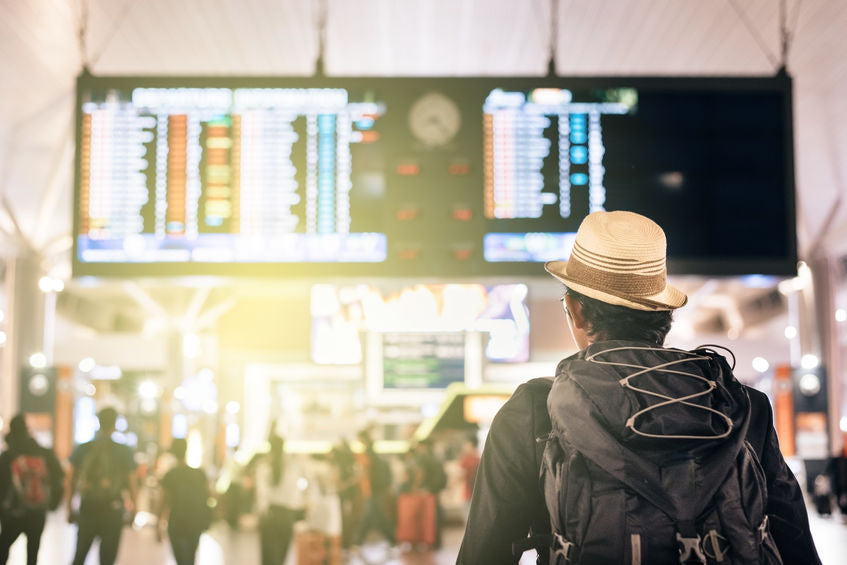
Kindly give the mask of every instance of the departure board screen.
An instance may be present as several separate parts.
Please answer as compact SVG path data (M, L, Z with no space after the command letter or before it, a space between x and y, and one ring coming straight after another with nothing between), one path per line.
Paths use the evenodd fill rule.
M74 274L108 276L156 275L403 276L543 275L542 261L566 259L581 220L592 211L625 209L643 213L663 226L668 235L669 270L679 274L792 274L796 265L790 80L786 78L597 79L501 78L146 78L82 76L78 82Z

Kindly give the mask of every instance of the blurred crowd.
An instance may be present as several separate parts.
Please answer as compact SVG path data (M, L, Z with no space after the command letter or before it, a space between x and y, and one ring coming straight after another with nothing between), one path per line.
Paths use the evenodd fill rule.
M292 454L273 424L264 448L239 461L234 458L212 475L188 464L186 439L175 437L150 465L138 465L131 449L113 438L118 413L110 407L98 412L99 430L93 440L77 446L65 465L30 435L24 416L13 417L0 459L0 565L6 563L12 543L23 534L27 539L27 564L35 565L47 513L65 505L68 521L78 526L73 564L83 565L94 541L99 540L99 564L115 563L124 526L153 527L160 542L168 541L177 565L194 564L201 534L212 527L257 530L262 565L283 565L293 545L298 564L330 564L353 562L365 543L384 543L390 555L439 549L445 523L465 519L479 458L476 434L462 435L434 443L429 439L411 442L407 450L392 453L378 452L371 428L360 430L353 441L339 440L327 453Z

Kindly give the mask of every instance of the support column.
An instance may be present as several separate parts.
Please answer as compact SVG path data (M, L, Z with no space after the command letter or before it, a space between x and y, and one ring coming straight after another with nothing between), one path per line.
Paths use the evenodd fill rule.
M3 350L2 371L0 382L0 413L5 425L11 417L17 413L20 407L20 385L21 367L28 363L28 359L33 353L42 352L44 328L44 297L39 288L38 283L41 273L39 257L33 254L19 256L9 260L7 264L5 283L7 298L7 340Z
M828 446L830 456L841 451L840 441L841 435L840 425L841 409L840 399L845 392L842 381L842 359L835 316L835 301L836 279L835 266L830 258L819 258L810 263L814 283L816 328L820 344L820 355L821 363L826 370L826 380L828 424Z

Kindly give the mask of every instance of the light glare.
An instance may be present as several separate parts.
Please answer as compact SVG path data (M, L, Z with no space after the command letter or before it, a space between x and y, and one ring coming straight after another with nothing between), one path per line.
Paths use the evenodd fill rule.
M808 370L816 368L819 364L819 359L816 355L812 354L804 354L801 359L801 367Z
M39 352L34 354L30 356L29 361L31 367L36 368L45 368L47 364L47 360L44 354Z
M140 383L138 387L138 392L141 397L147 399L152 399L158 396L159 388L157 384L151 380L145 380Z
M760 373L766 372L769 368L769 364L767 360L763 357L757 356L752 361L752 365L755 370Z
M92 371L96 365L96 361L91 357L88 357L81 359L78 365L79 370L86 373Z
M800 378L798 386L802 394L808 396L812 396L820 392L821 388L821 382L819 376L813 373L807 373Z

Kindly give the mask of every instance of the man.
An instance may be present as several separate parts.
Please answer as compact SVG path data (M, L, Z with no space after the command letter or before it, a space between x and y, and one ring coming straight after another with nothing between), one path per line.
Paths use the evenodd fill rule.
M27 536L27 565L35 565L46 518L47 511L56 509L61 501L63 493L62 481L64 473L53 451L40 446L30 434L23 415L16 415L10 422L10 429L6 439L7 450L0 455L0 551L0 565L7 564L10 547L21 533Z
M593 212L580 225L570 260L548 262L544 268L566 286L563 302L568 325L580 352L558 363L555 380L537 378L519 387L493 420L478 470L469 519L457 562L466 565L517 563L529 532L550 543L535 545L543 555L552 549L563 563L704 563L771 546L775 542L785 564L820 564L810 532L801 490L780 454L768 400L762 393L738 384L722 357L701 350L687 352L662 347L672 320L672 311L686 303L688 297L666 282L665 234L657 224L636 213L620 212ZM693 529L698 518L686 504L700 504L705 483L718 493L731 486L723 481L728 469L754 469L744 440L758 458L765 475L757 491L750 472L738 497L755 513L758 499L762 521L743 520L707 531L711 547ZM620 516L637 510L663 517L632 532ZM729 530L748 528L753 543L728 547ZM575 488L563 493L571 481L592 477L610 489ZM687 480L662 482L638 473L653 469ZM677 525L677 532L657 538L664 524ZM691 489L681 501L669 495L684 487ZM583 516L599 510L592 523Z
M285 453L285 440L275 432L277 424L273 423L269 440L270 451L256 463L256 508L260 516L259 528L262 565L280 565L285 563L289 548L294 537L294 525L305 517L306 495L300 484L304 478L308 485L309 476L295 455Z
M73 565L83 565L89 550L95 538L100 538L99 565L112 565L116 559L126 513L133 515L137 498L137 486L134 472L135 466L131 450L126 446L115 442L111 437L114 432L118 415L116 409L107 407L98 412L99 431L92 441L79 445L69 458L72 466L68 507L68 521L78 523L77 543ZM78 513L74 511L73 503L76 492L81 496Z
M209 495L208 480L203 470L189 466L186 460L187 442L184 438L175 438L172 442L170 450L176 460L175 464L164 476L161 481L163 495L158 515L158 534L160 539L166 522L168 535L177 565L194 565L196 553L201 535L211 524L211 509L208 503Z
M440 494L446 487L448 478L443 464L434 453L432 441L427 438L417 443L414 450L418 475L417 480L419 488L431 494L435 501L435 537L434 548L438 550L442 546L443 512L439 498Z
M359 466L360 488L364 506L357 531L354 537L354 544L353 549L357 551L364 542L371 528L375 526L391 546L395 546L396 542L392 524L385 510L386 497L389 496L392 483L392 476L389 464L380 457L374 450L373 441L369 432L364 430L359 432L358 437L363 446L363 451L357 455L357 462Z
M459 464L463 472L464 486L464 499L468 505L471 499L478 466L480 461L480 457L478 451L478 439L476 435L472 435L467 438L463 444L460 458L459 459Z

